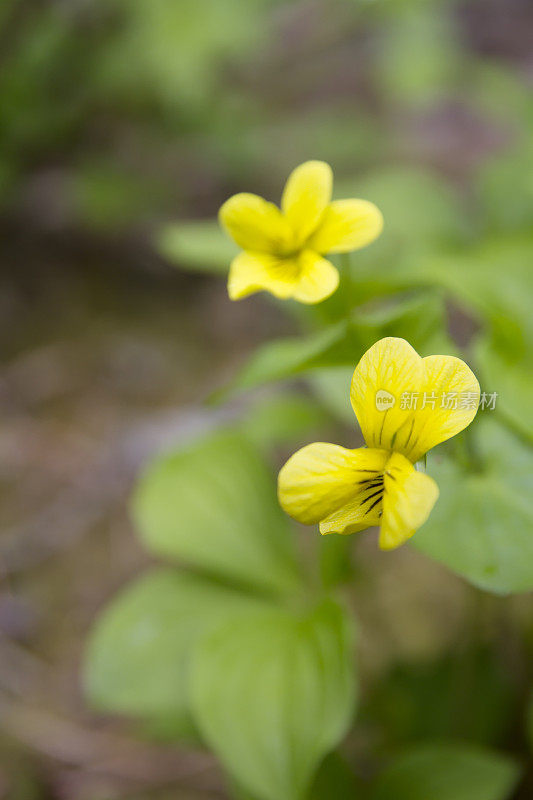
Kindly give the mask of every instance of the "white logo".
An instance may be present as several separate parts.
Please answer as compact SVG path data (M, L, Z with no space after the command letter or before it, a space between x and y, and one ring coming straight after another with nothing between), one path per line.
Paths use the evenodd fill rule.
M394 407L396 401L394 396L390 393L385 390L378 390L375 397L375 404L378 411L385 411L389 409Z

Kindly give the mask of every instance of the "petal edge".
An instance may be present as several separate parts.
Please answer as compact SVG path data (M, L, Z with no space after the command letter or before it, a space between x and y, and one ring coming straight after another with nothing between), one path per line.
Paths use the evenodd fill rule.
M281 506L290 516L305 524L315 524L325 519L347 504L360 490L360 482L381 473L386 462L388 455L385 451L362 448L351 450L332 444L319 442L305 446L291 456L280 471L278 479L278 497Z
M368 447L385 448L391 450L395 448L395 440L399 432L412 418L412 410L402 407L402 394L418 392L423 382L424 374L421 358L408 342L401 338L387 337L380 340L367 350L358 363L353 374L350 392L351 403Z
M231 300L238 300L260 291L268 291L279 299L287 299L293 295L299 269L298 265L294 260L282 259L263 253L244 251L235 257L231 263L228 281L228 293Z
M280 210L273 204L254 194L248 193L239 193L226 200L219 210L219 219L222 226L234 241L244 250L271 253L281 253L286 251L291 244L292 235L290 228Z
M301 246L318 225L325 210L331 198L333 178L331 167L325 161L306 161L294 169L289 176L283 191L281 206L283 212L296 237L296 246Z
M310 250L303 250L298 259L301 270L300 276L294 290L294 298L300 302L307 304L315 304L323 301L335 292L339 284L339 273L330 261Z
M358 199L346 199L331 202L327 207L317 228L309 239L308 246L320 253L345 253L359 249L366 246L375 240L380 234L383 228L383 217L379 209L369 201Z
M385 493L383 503L383 511L379 542L380 549L385 550L395 549L409 539L427 519L439 495L438 486L432 478L424 473L417 471L411 462L399 453L394 453L388 461L385 471Z

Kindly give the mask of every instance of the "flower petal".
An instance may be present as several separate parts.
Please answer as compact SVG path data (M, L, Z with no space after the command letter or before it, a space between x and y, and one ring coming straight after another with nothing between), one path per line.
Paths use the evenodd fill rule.
M369 244L377 238L383 229L383 217L378 208L371 202L360 199L346 199L331 202L327 207L317 228L308 241L308 246L320 253L346 253L363 247Z
M326 162L318 161L308 161L295 168L288 178L283 192L281 207L293 231L296 235L296 246L301 245L315 229L318 225L331 197L333 176L331 168Z
M339 272L330 262L311 250L303 250L298 257L301 270L299 279L294 292L294 298L302 303L311 304L320 302L327 298L337 289L339 282Z
M219 219L222 225L238 245L247 250L283 254L293 247L293 235L289 225L278 207L256 195L247 193L240 193L229 198L222 206L219 211Z
M362 482L372 480L381 475L388 456L385 451L362 448L351 450L333 444L323 443L315 443L306 446L295 453L280 470L278 481L278 494L280 505L292 517L305 524L313 524L323 520L344 506L357 494L361 492Z
M264 253L254 252L241 252L231 263L228 281L228 293L231 300L238 300L258 291L266 290L278 298L287 299L293 295L300 273L300 267L296 259L284 259Z
M438 444L450 438L468 426L475 416L479 405L480 391L479 383L470 368L461 359L451 356L434 355L421 359L425 372L425 381L419 401L419 407L413 418L414 421L409 439L402 444L400 435L399 444L405 454L412 462L416 462L429 450ZM428 401L428 397L434 404L434 408Z
M383 488L374 484L359 494L348 503L322 521L319 526L320 532L323 535L334 533L346 535L358 532L380 524L383 494Z
M385 468L383 510L379 542L380 548L384 550L393 549L406 542L427 519L439 495L438 487L434 480L427 475L416 470L411 462L399 453L393 453Z
M416 352L403 338L388 337L378 341L363 355L354 372L351 385L351 402L368 447L375 448L396 449L395 441L399 430L410 422L413 416L413 411L407 408L402 408L402 394L418 392L423 384L424 372L421 358Z

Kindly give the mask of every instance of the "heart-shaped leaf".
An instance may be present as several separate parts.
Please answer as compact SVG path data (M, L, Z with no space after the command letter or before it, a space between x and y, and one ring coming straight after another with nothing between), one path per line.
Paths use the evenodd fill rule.
M204 578L170 569L158 569L147 574L124 589L103 612L90 636L85 663L85 688L90 702L97 708L141 718L153 723L165 721L174 734L188 735L193 727L190 720L187 675L192 647L202 633L222 620L262 605L258 600Z
M215 433L189 448L158 457L149 467L141 480L133 499L133 513L142 541L155 554L184 562L207 573L271 592L285 593L294 590L298 584L298 575L289 522L279 507L272 475L255 448L245 437L233 432Z
M319 762L345 734L352 715L355 691L352 658L353 635L350 619L334 601L326 601L309 614L299 615L281 609L261 612L252 617L238 618L219 627L200 643L195 655L191 672L193 711L203 736L226 768L238 782L260 800L299 800L305 796Z

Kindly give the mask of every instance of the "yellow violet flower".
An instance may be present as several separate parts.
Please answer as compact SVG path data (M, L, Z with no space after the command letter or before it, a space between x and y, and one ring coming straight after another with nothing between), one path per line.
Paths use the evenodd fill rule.
M468 366L457 357L437 355L421 358L408 342L401 338L387 337L374 344L362 357L354 372L351 384L351 403L368 446L351 450L334 444L316 443L304 447L295 453L281 469L278 482L279 503L289 515L306 525L320 523L320 533L349 534L380 525L380 549L392 549L402 544L426 521L438 497L438 487L432 478L413 466L428 450L458 433L470 424L477 411L480 395L478 381Z
M331 200L333 175L329 165L321 161L308 161L297 167L289 176L282 195L281 210L275 205L254 194L240 193L231 197L222 206L219 213L220 223L243 251L231 263L227 292L232 300L238 300L258 291L267 290L280 299L294 298L302 303L313 304L324 300L336 290L339 282L338 270L322 255L328 253L344 253L361 248L373 241L381 232L383 224L381 212L370 202L359 199Z

